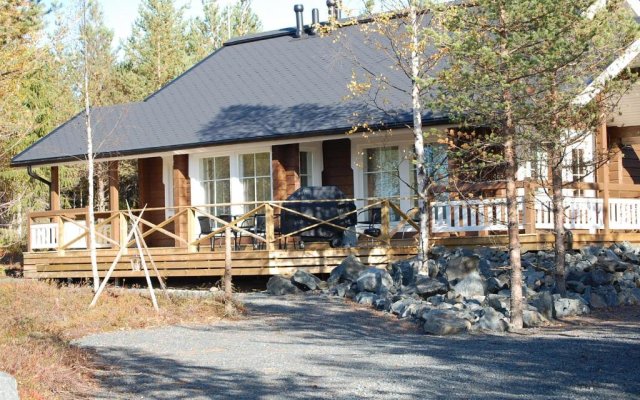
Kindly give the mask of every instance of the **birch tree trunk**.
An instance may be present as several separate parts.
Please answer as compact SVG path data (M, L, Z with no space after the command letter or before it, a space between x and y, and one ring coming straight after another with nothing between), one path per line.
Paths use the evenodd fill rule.
M84 97L87 146L88 204L87 203L88 212L89 238L87 245L90 255L92 270L94 293L98 290L100 284L98 272L96 248L96 233L94 203L94 161L90 103L89 86L88 45L88 39L86 36L86 23L87 1L83 1L84 60Z
M418 19L416 1L410 1L409 6L409 15L411 26L413 30L411 47L412 97L413 128L414 144L414 154L416 166L416 182L418 189L418 204L420 216L420 231L417 256L421 267L424 268L428 262L429 230L429 222L427 208L427 197L428 177L425 169L424 144L424 139L422 125L422 104L420 96L420 89L418 79L420 72L421 56L418 52L419 46L417 33L420 28Z

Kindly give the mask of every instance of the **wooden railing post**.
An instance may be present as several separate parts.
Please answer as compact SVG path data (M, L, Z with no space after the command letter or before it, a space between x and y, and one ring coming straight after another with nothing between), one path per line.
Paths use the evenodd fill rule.
M195 239L196 239L194 230L197 222L196 223L195 209L190 207L187 211L187 227L186 238L188 245L188 252L197 252L197 247L194 243Z
M534 234L536 231L536 223L535 202L535 198L533 194L531 185L529 181L526 181L523 186L524 186L524 196L523 213L524 219L523 223L525 228L525 234Z
M266 249L269 251L273 251L276 249L275 242L275 238L274 213L273 206L268 203L264 205L265 211L265 229Z
M65 250L63 249L62 248L65 243L65 234L64 227L65 225L63 220L61 216L54 216L53 218L53 222L58 224L58 229L57 251L60 256L62 256L65 254Z
M381 239L385 245L390 245L390 236L389 238L390 227L389 200L383 200L381 206Z
M31 252L32 248L31 245L33 238L32 239L31 228L31 223L32 219L30 213L27 213L27 252Z
M119 236L118 240L119 244L122 254L127 254L128 249L127 245L128 231L128 226L126 217L124 212L119 212L119 216L118 220L119 220L118 226L119 232Z

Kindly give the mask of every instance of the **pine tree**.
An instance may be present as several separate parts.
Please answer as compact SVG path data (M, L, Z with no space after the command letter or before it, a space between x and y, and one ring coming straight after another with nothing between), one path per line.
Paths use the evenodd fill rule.
M603 73L613 60L626 52L628 47L639 39L639 26L623 0L612 0L600 5L590 0L556 0L538 2L536 21L529 34L537 41L538 56L531 60L528 96L524 96L531 110L522 121L522 127L532 139L528 149L545 154L551 173L552 211L554 216L556 289L561 295L566 295L565 278L565 248L564 173L570 166L569 162L584 163L582 173L587 174L587 169L595 167L606 161L609 152L596 154L589 159L571 160L572 156L580 153L573 150L596 132L635 79L629 70L624 79L606 80L593 87L598 96L585 90L585 84Z
M582 136L593 133L583 123L588 115L595 116L591 107L575 106L573 102L589 81L606 67L605 59L612 61L620 49L614 26L623 22L622 16L605 13L595 19L585 18L593 2L586 0L538 0L532 1L477 0L471 5L462 7L455 5L448 8L445 25L447 30L442 36L441 47L447 50L450 67L439 76L441 86L440 104L444 106L466 126L488 128L492 133L481 137L483 147L501 149L502 158L498 159L506 186L510 262L511 266L511 321L514 328L522 328L522 292L518 208L516 177L519 163L527 160L526 155L541 149L550 152L555 176L562 173L562 159L571 141L564 140L570 131L582 130ZM628 43L630 34L628 22L620 26L620 38ZM558 219L556 225L558 232L556 246L563 237L563 222ZM561 244L560 252L562 259L558 264L558 274L563 276L564 255ZM621 2L613 0L608 6L619 6ZM558 206L557 215L563 216L562 207ZM563 282L558 282L561 291Z
M203 17L194 19L191 25L189 37L194 61L198 61L222 46L224 42L234 37L241 36L260 31L262 27L258 17L251 8L251 0L239 0L232 4L225 7L221 7L217 0L207 0L203 2Z
M174 0L144 0L140 5L138 18L134 24L132 34L124 44L125 60L124 64L128 69L127 82L139 86L146 95L158 90L185 70L189 63L187 25L184 18L184 7L176 8ZM136 87L131 93L136 93L138 88Z

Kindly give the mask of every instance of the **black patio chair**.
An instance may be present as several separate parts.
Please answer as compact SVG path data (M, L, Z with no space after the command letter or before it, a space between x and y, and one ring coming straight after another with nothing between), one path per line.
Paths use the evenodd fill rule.
M363 233L368 236L372 238L378 238L381 234L380 223L381 225L381 208L377 207L372 207L362 211L357 215L366 214L368 219L362 221L358 221L359 224L368 225L368 227L364 229Z
M220 219L227 223L229 223L233 221L235 217L229 214L221 214L216 217ZM232 229L232 233L234 237L234 248L235 250L239 250L238 236L238 232L237 231ZM223 241L225 236L225 232L221 230L221 232L215 235L214 238L214 243L216 238L221 240L219 241Z
M212 233L213 231L210 218L205 216L198 216L198 220L200 227L200 233L198 238L199 240L202 236L206 236ZM211 251L214 251L215 238L213 235L210 239L211 243ZM200 249L200 243L198 243L197 248L198 252Z

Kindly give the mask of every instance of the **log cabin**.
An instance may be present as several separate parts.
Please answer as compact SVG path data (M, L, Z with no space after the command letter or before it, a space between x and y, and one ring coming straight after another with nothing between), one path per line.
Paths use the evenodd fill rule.
M92 119L96 157L109 165L109 210L97 214L99 272L103 275L120 248L125 251L113 277L140 277L139 260L127 235L132 219L120 206L118 166L122 160L136 160L140 204L145 210L134 210L144 228L144 237L163 276L220 276L224 271L224 253L220 245L226 225L234 231L233 267L235 275L265 275L289 272L298 267L314 273L327 273L351 253L373 265L384 265L415 253L415 198L412 194L412 118L409 105L401 92L388 91L382 99L349 98L348 85L355 71L364 66L374 73L383 73L398 88L410 88L409 80L366 42L358 26L340 26L340 42L331 35L320 35L300 21L296 27L246 36L232 40L143 101L92 109ZM590 138L572 149L566 194L567 226L574 234L575 245L629 240L640 244L640 85L636 85L620 102L619 109ZM13 158L12 167L51 169L49 211L29 213L28 248L24 255L24 276L35 278L90 278L91 270L87 244L87 209L61 209L59 168L86 160L85 115L80 113ZM505 200L493 183L494 197L475 201L437 200L432 204L431 229L434 243L450 246L506 245ZM549 248L553 240L549 199L534 185L536 170L528 161L519 167L522 242L525 249ZM336 186L354 203L357 222L348 228L336 225L336 219L308 217L295 213L287 199L301 187ZM284 233L279 216L286 213L355 234L356 239L347 246L331 247L327 241L303 243L300 231ZM640 44L636 43L604 73L614 76L638 60ZM424 126L442 131L454 127L446 114L428 110L423 116ZM593 172L579 166L600 150L614 150L613 158ZM426 149L430 161L442 160L446 153L432 138ZM367 132L347 133L366 122ZM384 111L376 101L384 101Z

